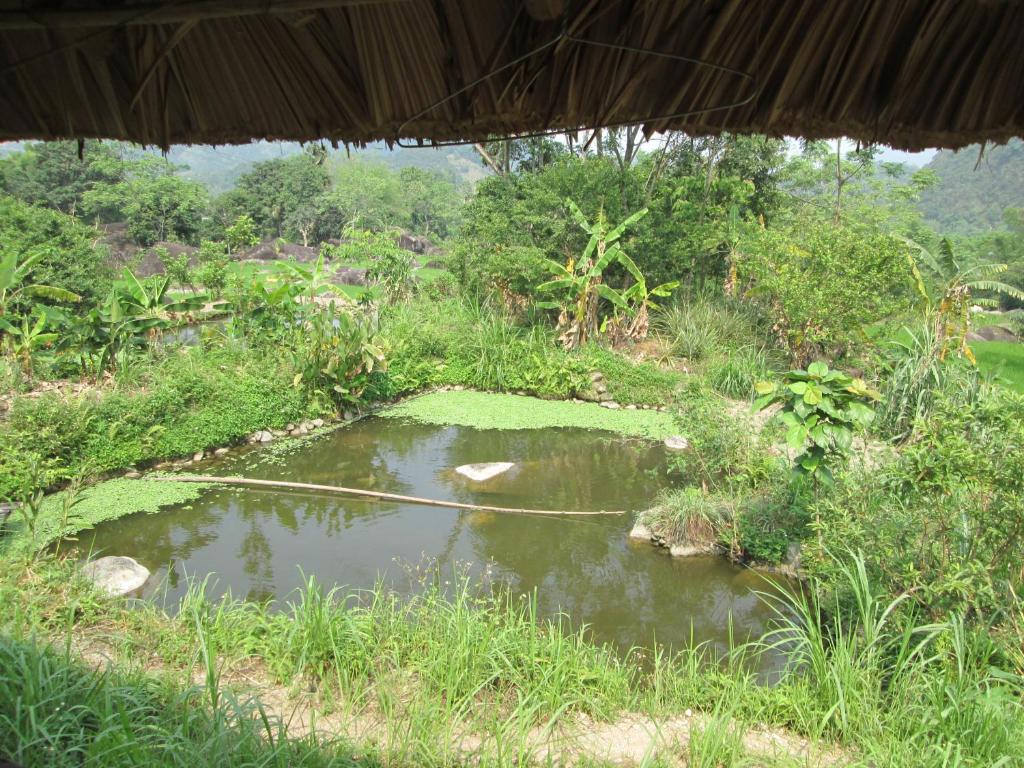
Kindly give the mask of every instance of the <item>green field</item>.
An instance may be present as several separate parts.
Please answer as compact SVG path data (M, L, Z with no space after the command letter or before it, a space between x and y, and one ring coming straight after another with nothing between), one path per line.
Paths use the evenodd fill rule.
M975 355L980 369L986 373L994 373L1000 381L1010 388L1018 392L1024 393L1024 344L1013 342L988 341L971 343L971 348Z

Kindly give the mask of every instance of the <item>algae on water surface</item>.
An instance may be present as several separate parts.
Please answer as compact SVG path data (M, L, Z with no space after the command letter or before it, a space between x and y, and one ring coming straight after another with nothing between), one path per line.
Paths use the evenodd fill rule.
M50 494L42 502L36 522L34 537L15 511L10 518L9 547L16 549L40 549L61 537L73 534L92 527L101 522L115 519L139 512L153 513L165 507L194 500L213 485L162 480L158 481L121 478L106 481L82 490L67 519L63 521L65 492Z
M571 427L611 431L628 436L661 439L676 433L678 429L671 414L652 410L612 410L595 404L543 400L526 396L468 391L448 391L431 393L410 399L382 411L380 415L389 418L404 418L427 424L464 426L482 429L539 429L559 427Z

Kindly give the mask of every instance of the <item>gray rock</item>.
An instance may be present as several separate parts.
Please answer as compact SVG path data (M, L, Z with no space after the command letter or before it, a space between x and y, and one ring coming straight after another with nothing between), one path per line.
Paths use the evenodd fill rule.
M344 421L348 421L352 420L356 415L352 412L347 410L343 412L342 417Z
M637 406L634 404L627 404L624 409L631 410L637 410Z
M604 401L600 403L601 407L613 410L618 410L621 406L617 402L613 401Z
M314 428L322 428L325 424L323 419L318 418L311 421L311 423Z
M631 530L628 537L631 539L650 542L654 538L651 529L640 523L636 523Z
M603 374L599 371L593 371L590 375L590 380L595 383L603 380L604 378Z
M100 589L111 595L123 595L133 592L141 587L150 576L150 571L130 557L120 556L105 556L86 564L82 569L82 575L89 579Z
M205 457L205 452L201 450L194 453L192 457L192 462L197 462L202 461Z
M677 452L683 452L689 450L690 446L689 442L686 437L679 435L671 436L664 440L664 445L667 450Z
M287 436L288 432L284 430L271 430L271 435L275 438L279 438Z
M594 391L599 394L603 394L608 391L607 386L602 382L594 383L593 388Z
M465 387L462 385L456 385L451 389L454 391L464 391Z
M214 450L214 456L221 457L229 453L230 449L226 447L221 447Z
M509 462L491 462L489 463L477 463L464 465L456 467L455 471L459 474L472 480L478 482L483 482L506 472L516 464Z
M297 428L295 424L293 423L289 423L284 429L288 432L292 432Z
M790 542L787 548L783 563L794 571L800 570L801 562L801 553L802 551L800 542Z
M614 396L609 392L605 392L598 395L599 402L606 402L614 400Z
M674 544L669 549L671 557L688 557L711 554L714 550L710 548L688 544Z
M142 477L140 472L134 470L130 470L124 474L124 477L128 479L137 479Z
M274 435L270 431L266 430L263 430L258 433L258 442L263 443L269 443L274 439Z
M601 396L597 393L589 390L578 392L578 396L582 401L591 402L600 402Z

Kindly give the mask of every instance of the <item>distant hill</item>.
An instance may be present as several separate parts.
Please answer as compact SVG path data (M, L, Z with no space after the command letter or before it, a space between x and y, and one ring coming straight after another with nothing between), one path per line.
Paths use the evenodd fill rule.
M295 154L303 150L298 143L258 141L245 145L226 145L214 147L205 145L174 146L167 156L174 164L188 166L182 175L204 184L215 194L230 190L240 177L258 162ZM488 174L472 147L450 147L438 150L428 149L405 149L397 147L390 151L382 142L362 149L351 149L351 157L381 163L395 169L411 166L438 172L459 185L473 185ZM342 161L347 156L344 148L331 152L335 160Z
M920 203L920 209L926 220L942 233L959 234L971 234L1001 228L1003 223L1003 212L1008 207L1024 207L1024 141L1015 139L1003 146L987 147L983 158L978 166L979 148L977 144L958 151L941 150L925 167L935 171L939 178L939 183L926 191Z

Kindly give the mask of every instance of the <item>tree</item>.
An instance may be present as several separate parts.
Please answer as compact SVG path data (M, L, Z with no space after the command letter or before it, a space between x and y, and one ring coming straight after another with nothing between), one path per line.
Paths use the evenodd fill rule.
M255 224L250 216L246 214L241 214L232 225L226 228L225 235L225 241L228 253L236 253L257 244L259 240L256 234Z
M97 230L67 215L46 208L29 205L10 197L0 195L0 254L18 254L19 263L32 253L40 253L39 258L34 259L24 279L26 283L51 286L81 297L86 304L96 303L109 293L113 275L104 249L96 246ZM32 301L50 302L54 299L37 294Z
M179 177L174 166L162 158L146 154L130 165L126 178L117 184L95 186L83 195L82 202L83 209L99 217L99 212L106 211L108 216L117 213L125 222L132 238L138 245L149 246L160 241L196 242L207 202L206 191L202 186Z
M294 211L328 190L329 180L327 168L319 154L307 151L300 154L257 163L250 171L240 177L236 188L224 196L220 203L230 221L243 214L250 215L261 237L278 238L299 235L294 228Z
M83 142L81 157L76 141L39 142L27 144L22 152L0 159L0 189L28 203L45 206L73 216L80 213L83 196L93 188L117 184L125 177L127 147L116 143L88 140Z

